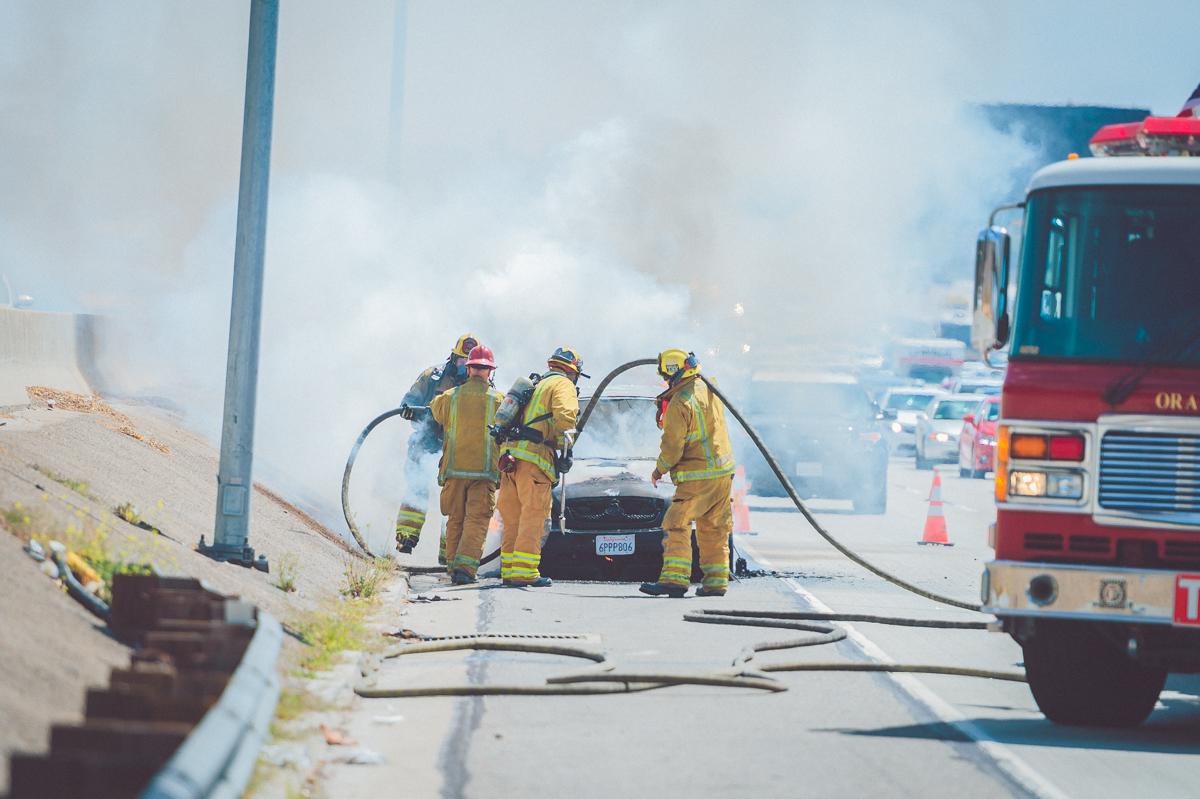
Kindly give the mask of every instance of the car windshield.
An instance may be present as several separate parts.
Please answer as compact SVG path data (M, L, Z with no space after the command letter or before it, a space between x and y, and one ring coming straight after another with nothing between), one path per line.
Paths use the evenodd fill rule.
M754 381L751 385L750 397L748 405L750 412L762 415L834 416L849 419L875 418L876 408L860 385L853 383L822 383Z
M977 401L961 400L945 400L938 404L933 414L933 418L943 420L960 420L969 413L977 406Z
M908 394L894 393L889 396L886 404L886 408L898 410L923 410L929 403L932 397L930 394Z
M966 393L993 392L1002 385L996 381L980 382L974 382L964 381L959 384L958 393Z
M998 421L1000 408L999 403L993 402L989 402L984 405L981 414L981 421Z
M1036 193L1029 199L1016 306L1012 350L1013 358L1090 358L1112 360L1141 360L1155 353L1165 363L1195 363L1200 357L1200 348L1187 346L1185 330L1195 322L1200 303L1200 192L1196 187L1097 187Z
M582 433L573 449L574 457L582 459L594 458L652 459L658 456L661 433L656 424L654 400L649 398L618 398L608 399L602 397L593 410Z

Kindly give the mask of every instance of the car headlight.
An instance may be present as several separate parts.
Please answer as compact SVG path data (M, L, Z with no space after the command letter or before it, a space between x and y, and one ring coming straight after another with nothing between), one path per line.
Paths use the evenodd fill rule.
M1068 499L1080 499L1082 495L1082 475L1077 473L1055 473L1020 471L1012 471L1009 476L1009 493L1016 496L1045 497Z
M982 436L979 441L980 445L985 446L995 446L995 439L990 437Z
M902 430L902 425L898 422L892 422L890 426L892 431L899 434Z
M930 438L939 442L948 442L950 439L950 435L944 432L940 432L935 434L931 434Z

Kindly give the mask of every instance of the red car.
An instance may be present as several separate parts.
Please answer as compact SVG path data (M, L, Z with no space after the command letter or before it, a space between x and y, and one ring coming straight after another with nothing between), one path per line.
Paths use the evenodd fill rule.
M963 418L963 429L959 439L959 469L961 477L983 478L987 472L993 469L995 439L1000 407L1000 397L994 396L983 399L975 410Z

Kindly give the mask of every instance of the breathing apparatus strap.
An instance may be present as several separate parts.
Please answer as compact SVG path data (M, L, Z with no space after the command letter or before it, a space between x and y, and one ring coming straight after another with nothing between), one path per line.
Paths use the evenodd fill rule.
M548 441L541 432L532 427L532 425L552 418L552 413L547 413L530 420L528 424L516 425L511 425L504 427L493 427L491 431L492 436L499 442L526 440L538 444L545 444L553 448L553 441Z

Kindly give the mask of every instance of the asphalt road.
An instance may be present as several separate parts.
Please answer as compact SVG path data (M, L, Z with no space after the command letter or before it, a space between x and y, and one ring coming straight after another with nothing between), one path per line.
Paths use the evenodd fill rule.
M775 674L791 688L785 693L687 686L616 696L444 698L364 700L347 724L350 733L389 758L384 766L335 766L329 771L328 795L595 797L633 796L682 797L711 790L758 797L829 796L1195 796L1200 768L1200 679L1174 677L1150 721L1133 731L1096 731L1056 727L1043 719L1024 684L950 676L795 672ZM594 636L624 670L704 672L726 667L747 643L791 637L790 631L684 623L683 611L708 607L774 610L822 610L945 619L970 619L978 615L933 603L884 582L847 561L812 532L785 500L751 498L753 535L737 535L735 544L754 567L780 573L736 581L725 598L671 600L642 596L633 584L557 583L549 589L505 589L492 580L454 589L434 577L414 578L414 588L465 600L412 606L401 623L425 634L483 631ZM885 516L853 516L847 502L813 501L822 523L854 550L909 581L957 598L976 601L988 523L994 518L990 481L963 479L948 468L942 480L951 547L919 546L933 473L915 471L911 459L894 459L889 472L889 508ZM1004 634L854 624L848 639L833 645L760 654L755 661L886 661L1011 670L1021 667L1021 649ZM549 656L485 652L420 656L386 662L380 686L480 683L540 684L548 676L576 671L587 663ZM405 722L384 726L371 719L398 713Z

